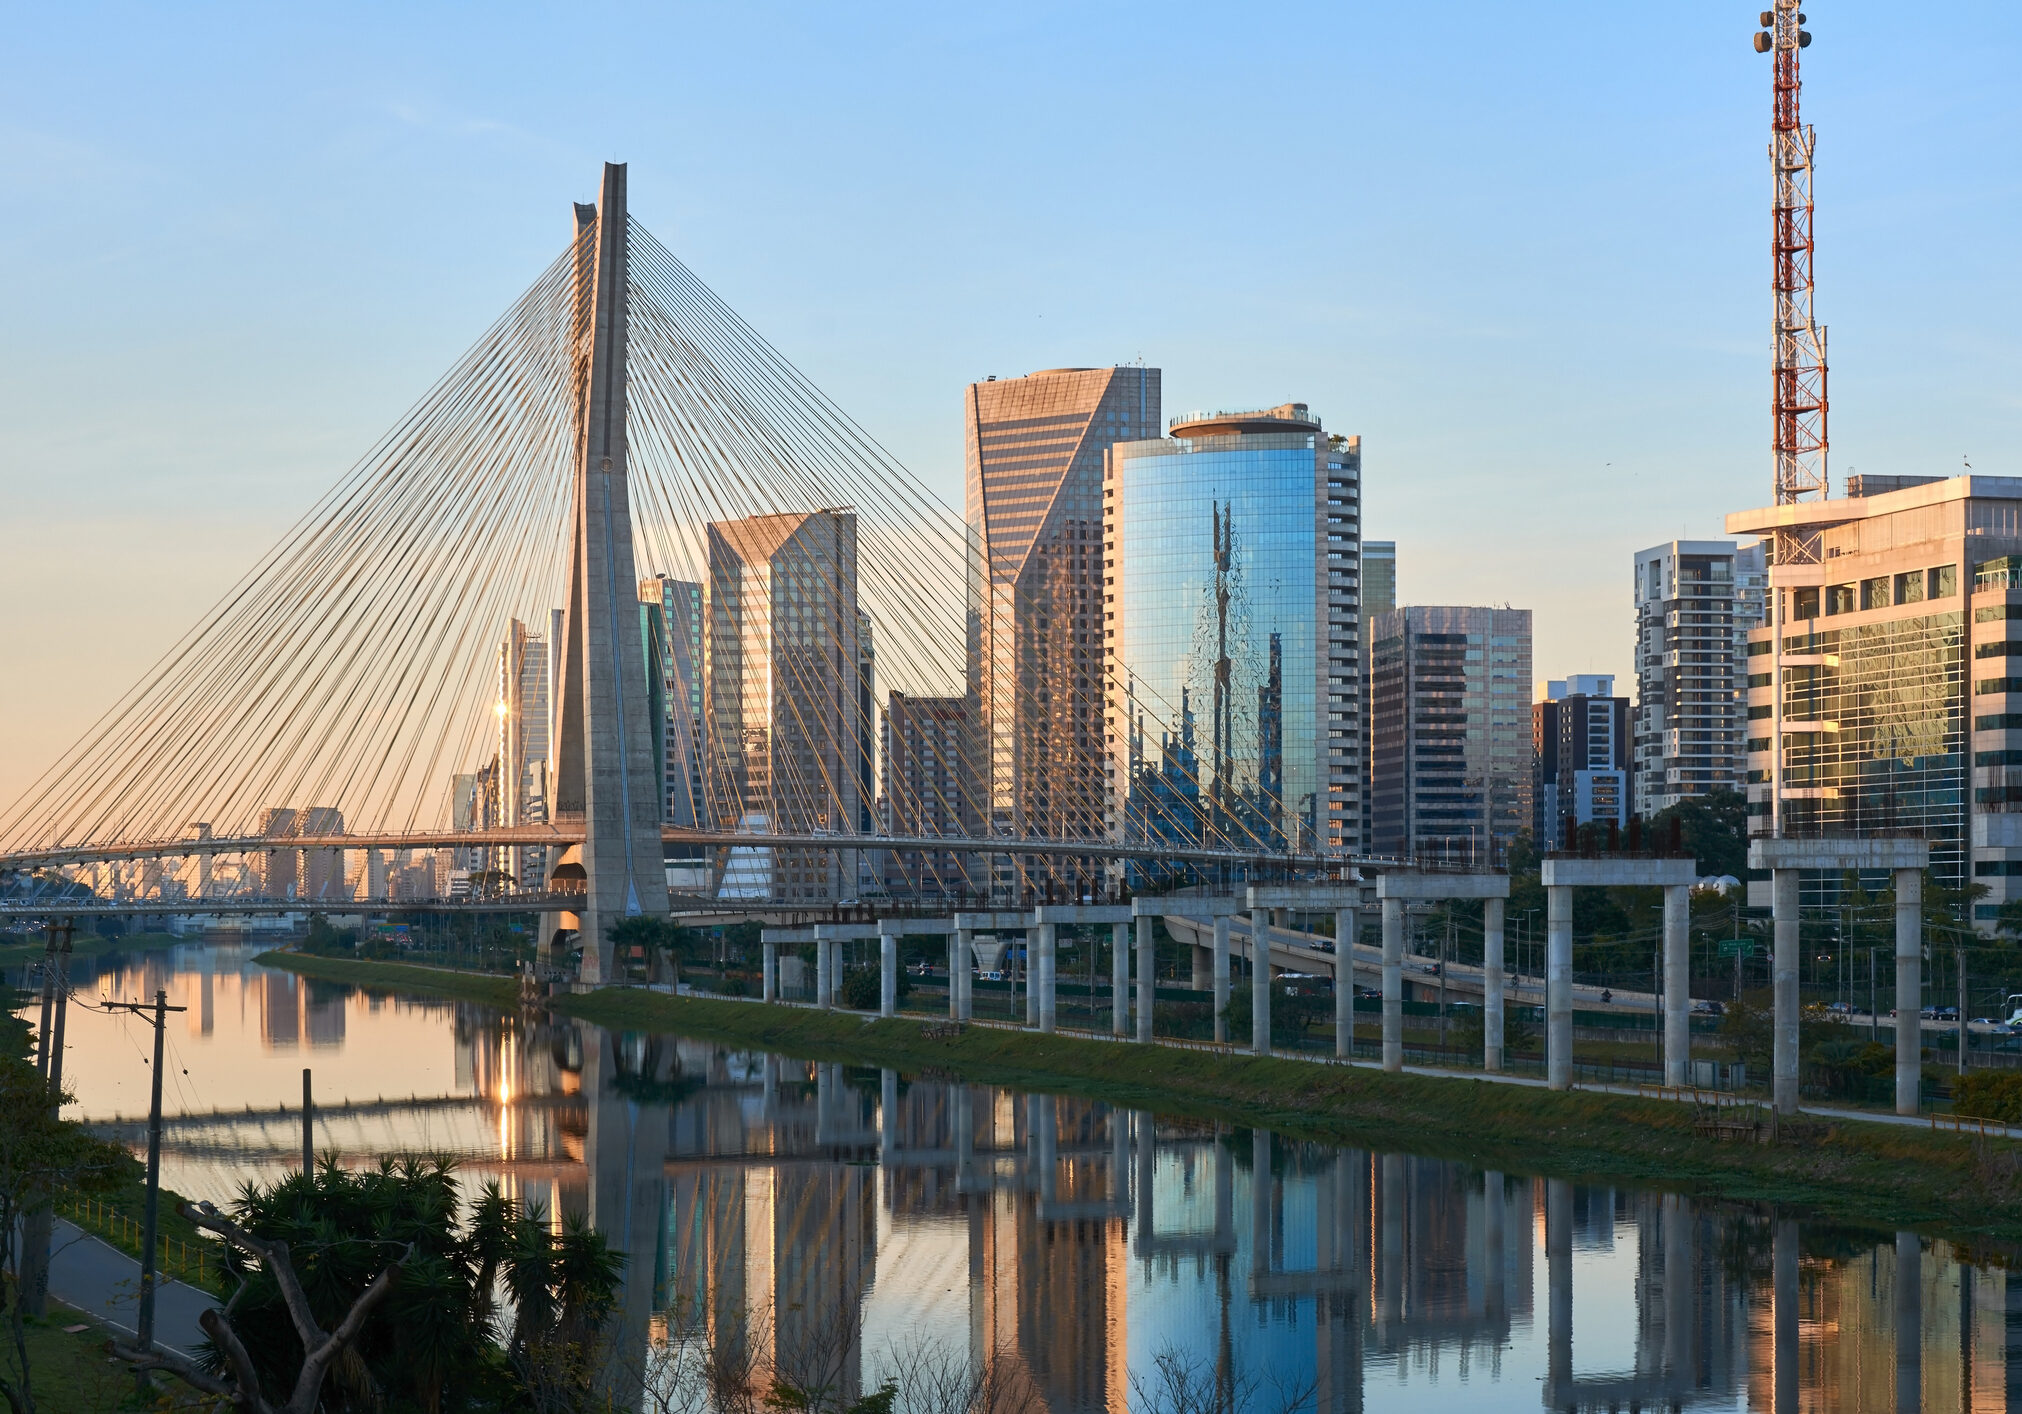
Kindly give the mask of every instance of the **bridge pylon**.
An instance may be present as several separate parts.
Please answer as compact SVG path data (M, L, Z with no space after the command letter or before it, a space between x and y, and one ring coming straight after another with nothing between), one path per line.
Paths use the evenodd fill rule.
M584 887L585 899L575 918L583 955L579 980L597 985L614 979L613 949L606 930L623 917L669 913L661 837L663 787L656 764L637 596L626 435L629 251L625 164L606 163L598 205L577 205L574 387L577 428L568 590L560 655L553 810L557 821L581 820L582 842L550 865L550 885ZM542 915L542 944L551 945L568 915Z

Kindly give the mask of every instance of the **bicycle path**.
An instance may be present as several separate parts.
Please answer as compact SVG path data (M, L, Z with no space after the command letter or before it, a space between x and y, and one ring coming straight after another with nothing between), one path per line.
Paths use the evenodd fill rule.
M137 1335L140 1265L138 1260L62 1218L52 1220L49 1289L52 1297L91 1316L126 1337ZM205 1338L197 1321L202 1312L220 1305L210 1294L179 1281L160 1279L155 1292L155 1339L159 1344L193 1356Z

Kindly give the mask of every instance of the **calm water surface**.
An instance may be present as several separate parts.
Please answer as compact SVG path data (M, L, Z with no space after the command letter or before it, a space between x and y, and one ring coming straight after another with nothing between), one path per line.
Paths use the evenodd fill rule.
M469 1005L379 997L254 966L251 949L192 947L78 966L65 1063L80 1117L109 1124L146 1113L151 1035L145 1022L90 1010L93 999L149 997L158 986L186 1010L169 1024L164 1181L185 1194L227 1200L246 1178L274 1178L299 1162L301 1069L314 1069L319 1146L357 1162L404 1149L456 1153L471 1186L493 1179L552 1213L586 1214L627 1253L623 1341L642 1363L669 1349L756 1347L781 1364L819 1350L846 1395L873 1389L895 1361L922 1350L1015 1376L1032 1406L1054 1411L1511 1410L2022 1410L2022 1281L1937 1239L1785 1221L1758 1207L1551 1181L1396 1153L1331 1148L1099 1104L787 1059L660 1035L615 1034L577 1023L526 1022Z

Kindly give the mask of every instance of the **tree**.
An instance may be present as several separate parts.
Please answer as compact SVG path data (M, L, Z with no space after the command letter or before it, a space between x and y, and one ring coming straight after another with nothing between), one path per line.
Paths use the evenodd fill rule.
M1746 797L1740 792L1726 787L1683 800L1654 815L1645 824L1645 834L1660 842L1668 841L1673 820L1678 824L1682 847L1696 860L1702 875L1728 875L1738 879L1746 879L1748 841Z
M680 967L692 948L695 936L693 930L677 925L669 918L641 915L616 920L607 929L607 937L618 951L620 964L631 947L643 948L647 959L649 980L664 969L670 982L678 988Z
M115 1346L118 1355L142 1368L166 1370L194 1388L254 1414L355 1414L388 1409L424 1409L449 1414L476 1409L569 1411L592 1406L621 1263L599 1234L573 1221L557 1236L539 1209L524 1209L489 1186L461 1222L451 1163L403 1156L357 1174L328 1162L313 1175L296 1174L264 1190L249 1184L229 1217L208 1204L184 1206L186 1218L225 1241L228 1301L200 1319L214 1351L199 1363L171 1351ZM493 1294L502 1284L516 1310L510 1331L500 1327Z
M71 1096L52 1093L47 1081L31 1063L17 1055L0 1056L0 1265L10 1276L0 1287L18 1366L14 1372L0 1371L0 1393L14 1414L32 1414L36 1408L22 1299L20 1236L21 1221L30 1211L46 1211L57 1193L101 1191L115 1186L135 1169L134 1161L119 1148L93 1138L82 1126L59 1119L60 1106Z

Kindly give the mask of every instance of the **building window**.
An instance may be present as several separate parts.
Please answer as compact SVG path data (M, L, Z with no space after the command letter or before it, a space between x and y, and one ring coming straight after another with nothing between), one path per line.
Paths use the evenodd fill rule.
M1819 616L1820 602L1820 591L1817 586L1795 588L1791 592L1791 614L1794 619L1813 619Z

